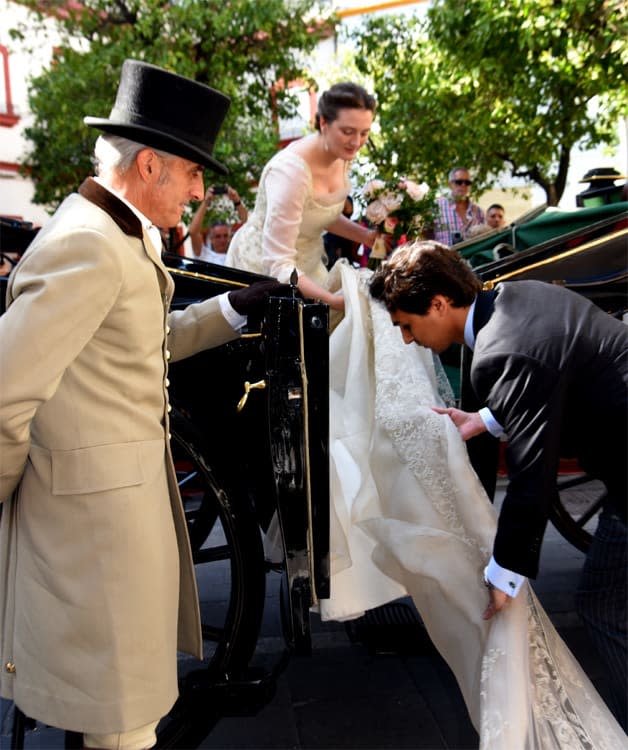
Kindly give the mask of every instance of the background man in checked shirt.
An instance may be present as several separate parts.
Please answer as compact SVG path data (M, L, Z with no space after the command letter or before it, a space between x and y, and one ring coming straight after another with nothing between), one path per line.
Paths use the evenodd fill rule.
M438 210L439 214L435 222L434 233L434 239L438 242L450 246L462 241L466 238L471 227L483 224L485 220L484 213L480 206L472 202L469 196L472 184L469 172L465 167L454 167L449 174L450 193L437 199Z

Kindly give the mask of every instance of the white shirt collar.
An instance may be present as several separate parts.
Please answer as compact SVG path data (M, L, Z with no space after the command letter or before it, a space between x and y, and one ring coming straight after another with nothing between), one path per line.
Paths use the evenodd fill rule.
M464 328L464 340L466 345L473 351L475 344L475 334L473 328L473 321L474 311L477 299L476 296L468 311Z

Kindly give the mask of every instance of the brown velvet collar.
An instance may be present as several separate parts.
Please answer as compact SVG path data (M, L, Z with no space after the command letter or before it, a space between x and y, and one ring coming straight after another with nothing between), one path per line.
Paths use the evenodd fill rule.
M83 182L79 189L79 194L109 214L124 233L139 239L143 239L143 233L141 221L130 208L113 194L90 177Z

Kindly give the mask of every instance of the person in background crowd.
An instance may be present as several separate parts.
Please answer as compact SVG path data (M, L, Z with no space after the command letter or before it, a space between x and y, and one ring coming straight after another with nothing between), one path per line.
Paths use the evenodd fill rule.
M248 217L248 211L236 190L227 184L226 186L211 186L207 188L206 192L195 213L189 227L189 234L194 255L202 260L213 263L224 264L228 248L232 237L233 227L226 221L214 221L207 232L203 232L203 222L209 205L217 196L225 194L233 204L238 216L239 221L236 228L245 223Z
M466 239L470 229L474 226L484 224L484 213L480 206L470 200L471 187L473 183L468 170L463 167L454 167L449 174L450 194L437 199L438 215L435 221L434 230L434 239L443 244L451 246Z
M15 252L0 252L0 276L8 276L17 264L20 258L20 254Z
M504 207L500 204L494 203L486 210L486 224L492 229L503 229L506 225Z
M225 222L217 221L211 225L207 234L199 255L200 259L209 262L224 265L228 248L232 237L231 225Z
M323 236L324 246L328 261L328 269L330 269L339 258L346 258L352 265L357 259L357 251L359 247L359 243L349 239L342 237L331 232L326 232ZM348 195L345 201L342 213L346 218L350 219L353 213L354 206L352 196Z

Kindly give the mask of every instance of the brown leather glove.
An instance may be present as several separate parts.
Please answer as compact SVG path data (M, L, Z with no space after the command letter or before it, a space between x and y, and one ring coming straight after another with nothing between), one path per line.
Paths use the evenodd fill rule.
M275 280L264 281L256 282L247 287L231 291L228 296L229 301L235 311L242 315L261 315L264 311L265 306L267 301L270 296L287 296L292 293L290 284L283 284Z

